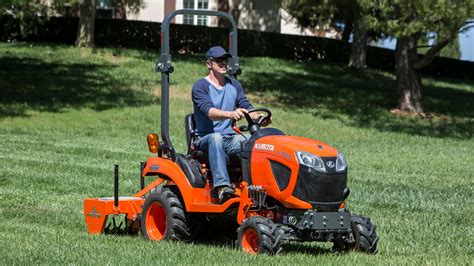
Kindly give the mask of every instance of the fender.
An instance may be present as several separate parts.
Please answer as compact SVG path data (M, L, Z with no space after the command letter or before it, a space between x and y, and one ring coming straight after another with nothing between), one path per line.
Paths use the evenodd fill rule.
M152 176L156 175L161 176L149 185L133 196L138 197L145 196L148 192L168 179L173 182L177 185L182 196L187 209L189 210L189 205L192 201L192 187L181 168L177 164L171 160L157 157L150 157L147 161L142 173L143 176Z

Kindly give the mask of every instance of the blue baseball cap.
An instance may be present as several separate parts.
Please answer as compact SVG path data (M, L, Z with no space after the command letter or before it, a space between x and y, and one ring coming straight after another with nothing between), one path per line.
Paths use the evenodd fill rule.
M219 46L212 46L206 53L205 58L206 60L210 60L214 58L226 57L230 58L232 57L223 47Z

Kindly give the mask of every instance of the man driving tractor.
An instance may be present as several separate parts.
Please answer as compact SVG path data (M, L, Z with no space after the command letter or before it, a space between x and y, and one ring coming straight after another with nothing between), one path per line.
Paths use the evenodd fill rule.
M337 149L323 142L298 136L290 136L275 128L260 128L270 123L272 114L268 108L253 109L235 76L240 72L237 51L237 25L231 15L222 11L184 9L174 11L166 16L161 26L161 53L155 68L161 75L161 142L156 132L147 135L148 148L153 155L140 165L140 191L130 197L118 197L118 164L114 168L114 197L84 198L84 213L89 233L125 232L134 234L141 230L144 238L155 241L168 240L191 241L199 235L199 230L208 228L208 222L217 214L229 221L235 220L240 226L237 231L237 246L245 252L253 254L277 254L281 249L282 242L291 241L333 242L334 251L343 252L353 250L376 254L378 240L376 229L370 218L351 213L344 203L351 192L347 186L347 164L343 154ZM175 15L224 16L230 23L229 41L230 53L218 46L210 48L205 57L209 71L207 76L196 82L192 90L194 113L185 116L186 143L189 151L185 154L177 153L172 144L169 129L169 78L174 69L169 51L169 27ZM236 129L235 122L245 117L247 123ZM213 180L209 180L204 162L210 166ZM145 180L148 176L156 178L145 187ZM242 135L242 131L249 132L251 137L247 139ZM123 222L116 226L115 218L123 218ZM221 204L214 204L217 197ZM226 77L227 71L232 78Z
M225 154L240 153L240 143L245 140L244 136L235 133L232 128L232 120L238 121L245 117L245 113L254 108L248 100L244 93L242 86L238 80L226 76L227 71L228 59L232 57L225 49L220 46L214 46L209 49L205 56L206 64L209 71L207 76L199 80L193 85L192 92L193 107L196 124L196 133L199 137L195 143L198 149L207 152L209 155L210 168L212 173L214 190L218 195L220 204L235 196L233 188L230 185L230 181L226 166ZM255 121L259 118L259 113L249 113L250 117Z

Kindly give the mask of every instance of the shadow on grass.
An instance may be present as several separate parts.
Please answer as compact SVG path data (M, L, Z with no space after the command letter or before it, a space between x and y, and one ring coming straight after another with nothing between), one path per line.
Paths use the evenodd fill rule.
M290 242L292 243L285 243L281 245L281 250L278 254L282 255L287 254L299 254L304 255L315 256L322 255L330 253L339 254L332 252L330 248L326 248L312 245L311 246L303 243ZM236 238L230 238L225 237L218 239L204 240L194 241L193 244L205 247L209 247L213 246L231 249L238 249L236 242Z
M324 119L329 118L338 119L353 126L367 128L375 128L381 131L402 132L415 135L460 138L471 138L473 134L474 122L474 110L472 104L474 100L474 93L453 88L443 86L443 82L435 82L423 88L427 108L440 115L435 116L429 119L423 119L416 117L399 117L389 114L388 109L396 107L396 81L392 76L373 70L352 70L344 66L328 64L304 63L295 64L294 68L298 71L285 71L271 72L263 70L245 73L242 77L242 82L247 91L256 95L256 100L262 105L268 104L277 105L287 109L310 113ZM453 86L473 86L473 83L457 81Z
M80 108L84 107L99 110L103 110L115 107L133 106L151 103L152 99L142 92L131 90L131 82L125 77L118 77L114 75L114 65L94 64L67 64L46 62L35 58L6 57L0 57L0 63L2 67L0 71L0 88L2 88L2 96L0 100L0 118L10 116L25 116L28 110L59 112L64 108L69 107Z
M215 220L207 225L206 229L202 230L199 235L195 237L193 244L205 246L215 246L232 249L237 249L238 245L236 241L238 237L237 232L239 225L233 220L227 219L230 217L224 217L228 220ZM282 251L278 254L284 254L295 253L315 256L328 253L332 253L331 249L326 248L314 245L314 244L294 242L284 242L282 245Z

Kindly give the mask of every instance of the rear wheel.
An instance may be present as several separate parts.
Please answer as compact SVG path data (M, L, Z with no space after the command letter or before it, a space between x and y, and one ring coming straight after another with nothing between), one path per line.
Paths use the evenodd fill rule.
M187 241L191 239L191 235L184 209L182 204L179 199L177 194L168 187L161 187L149 194L145 202L142 213L141 224L141 230L145 238L151 240L174 240Z
M351 215L351 225L354 238L354 243L348 243L341 239L334 242L334 246L333 249L340 252L351 251L351 250L365 252L371 254L377 253L377 246L378 238L376 232L376 226L372 223L370 219L359 215Z
M238 235L237 244L240 249L247 253L254 254L259 254L263 253L272 255L278 253L280 250L281 243L283 238L283 233L279 224L275 224L272 220L262 217L251 217L244 220L238 231Z

